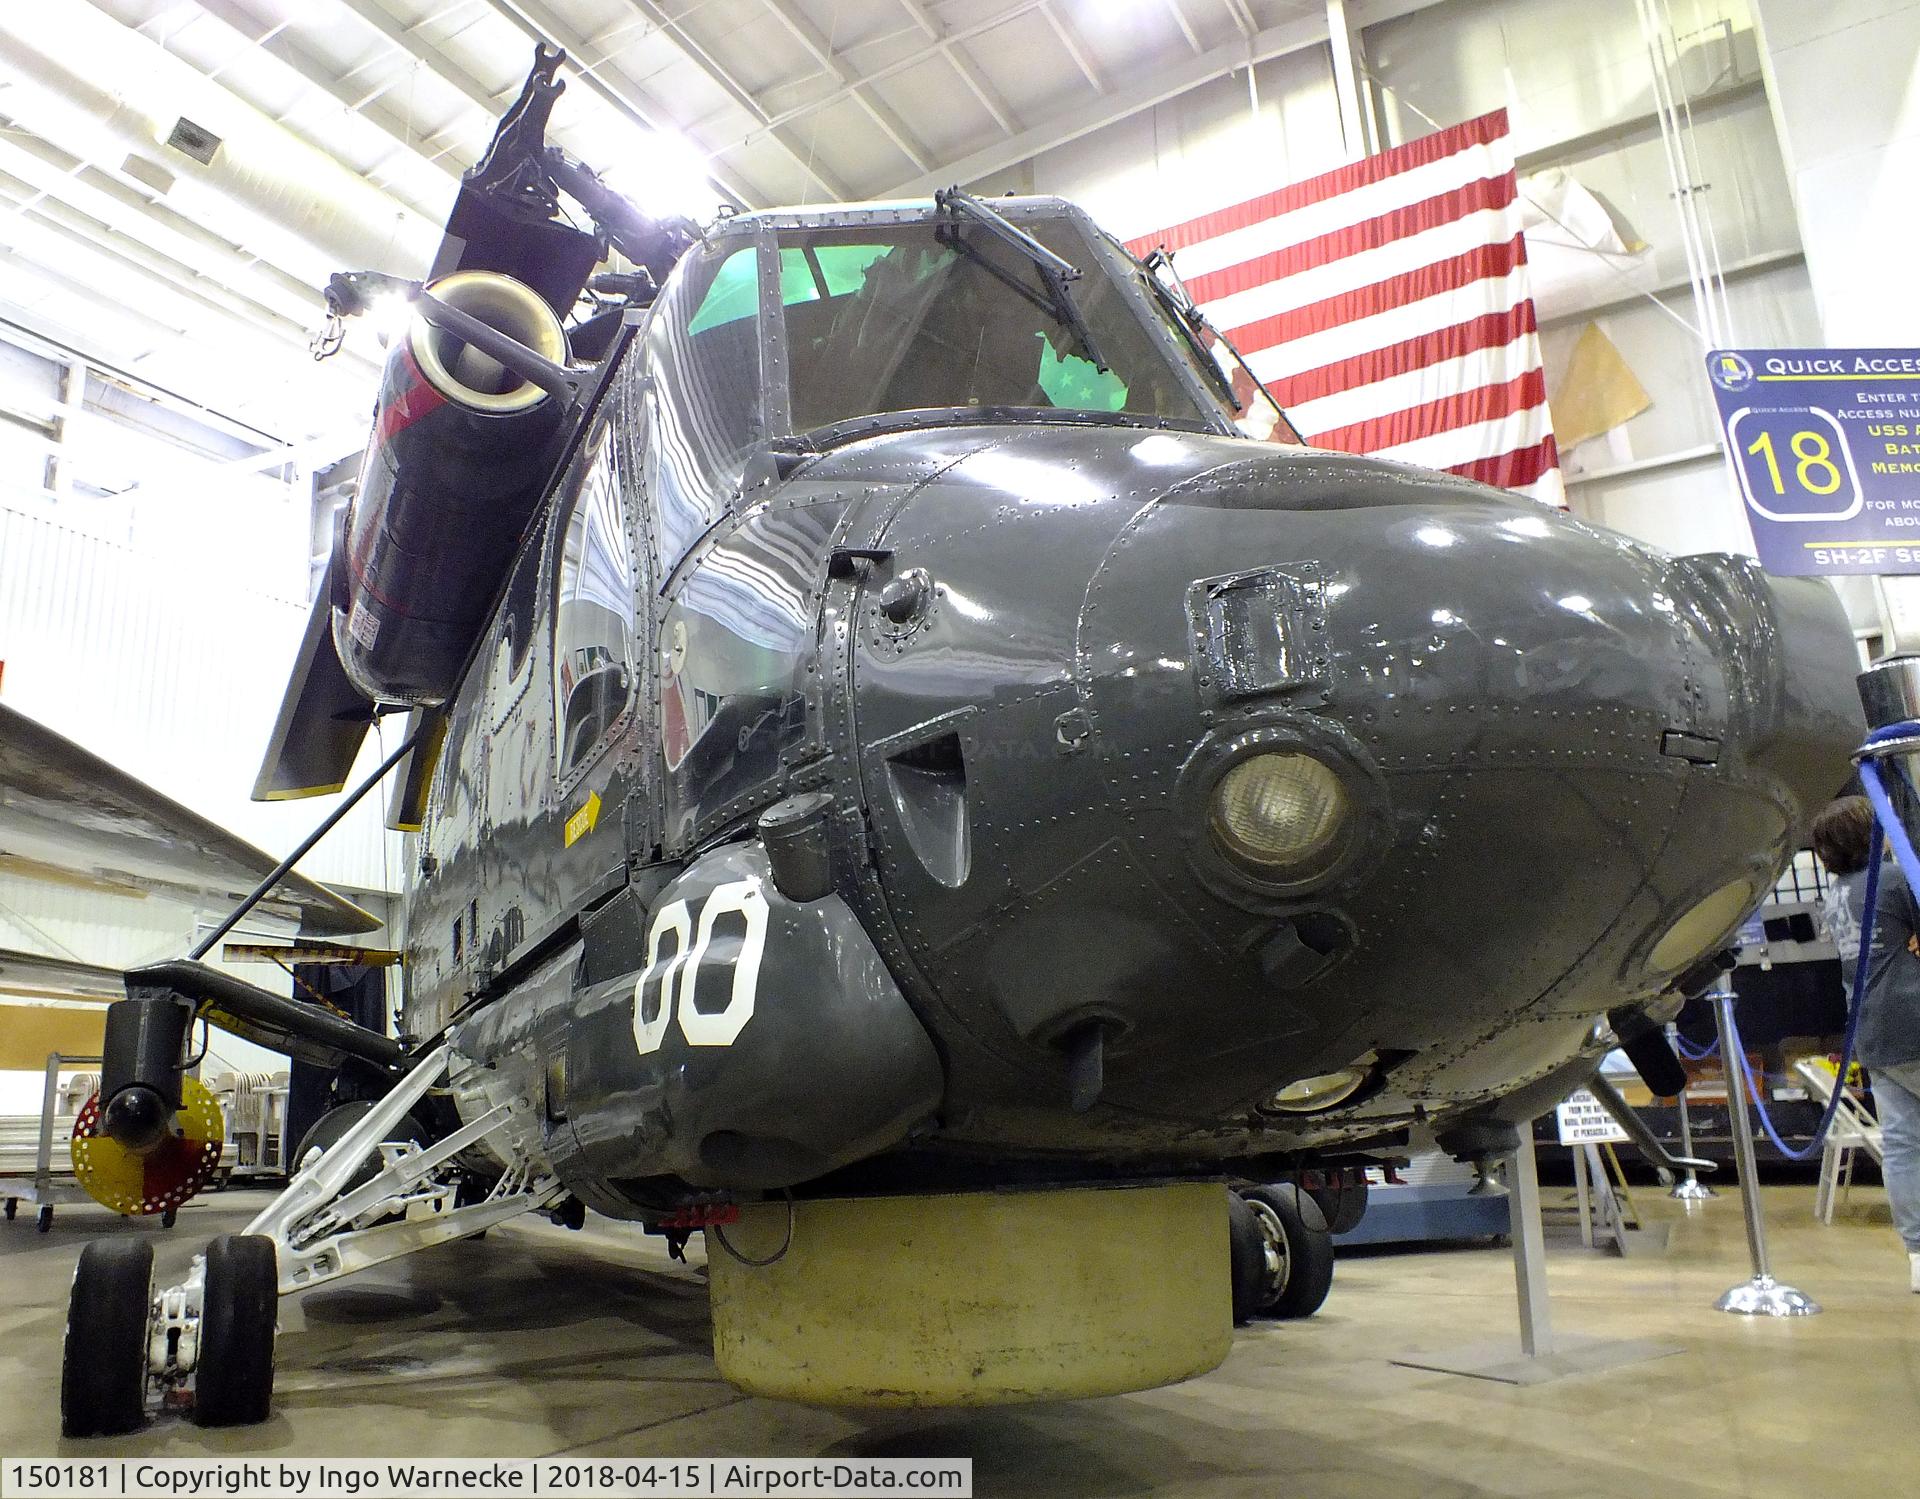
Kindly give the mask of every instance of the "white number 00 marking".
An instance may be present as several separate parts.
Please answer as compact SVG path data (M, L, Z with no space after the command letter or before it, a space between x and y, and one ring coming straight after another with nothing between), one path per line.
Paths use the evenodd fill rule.
M647 949L648 965L636 982L633 1023L636 1046L642 1056L659 1049L677 1010L681 1031L688 1043L697 1046L730 1046L754 1013L759 973L767 932L767 903L757 880L750 879L719 885L707 896L696 926L684 898L659 907L650 926ZM746 925L738 956L732 964L732 987L726 1007L711 1013L700 1013L693 1008L698 973L720 916L738 913ZM663 940L672 936L672 949L662 956Z

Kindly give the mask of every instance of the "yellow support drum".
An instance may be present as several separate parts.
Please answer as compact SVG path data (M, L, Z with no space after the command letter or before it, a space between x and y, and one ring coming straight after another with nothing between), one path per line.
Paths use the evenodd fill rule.
M1156 1387L1205 1373L1223 1361L1232 1340L1226 1188L1218 1184L1182 1184L751 1204L736 1223L707 1231L716 1360L724 1377L747 1393L823 1405L919 1407L984 1405L1101 1396Z

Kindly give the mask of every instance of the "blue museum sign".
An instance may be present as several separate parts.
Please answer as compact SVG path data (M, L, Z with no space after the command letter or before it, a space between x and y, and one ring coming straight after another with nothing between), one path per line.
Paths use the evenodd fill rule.
M1920 572L1920 349L1743 349L1712 351L1706 358L1726 443L1762 563L1769 572L1785 575Z

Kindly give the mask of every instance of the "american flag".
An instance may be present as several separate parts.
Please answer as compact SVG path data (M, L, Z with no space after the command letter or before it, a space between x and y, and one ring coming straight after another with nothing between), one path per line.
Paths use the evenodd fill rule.
M1439 468L1564 506L1532 302L1506 113L1501 110L1341 168L1129 241L1139 256L1162 246L1208 319L1230 337L1309 444Z

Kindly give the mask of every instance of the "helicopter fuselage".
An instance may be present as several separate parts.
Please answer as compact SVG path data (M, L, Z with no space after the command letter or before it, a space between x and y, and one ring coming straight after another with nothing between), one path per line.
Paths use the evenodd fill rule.
M924 408L840 422L744 459L733 490L704 509L688 502L688 428L664 386L691 356L650 325L525 543L455 698L410 900L410 1033L451 1032L489 1097L505 1083L540 1101L547 1154L574 1193L601 1210L647 1217L688 1193L886 1180L1219 1172L1252 1158L1345 1158L1443 1134L1597 1051L1600 1017L1670 998L1768 889L1857 738L1850 637L1830 593L1725 556L1673 559L1544 507L1441 473L1240 437L1229 424L1023 407ZM750 223L707 256L772 242ZM652 319L677 316L672 282Z

